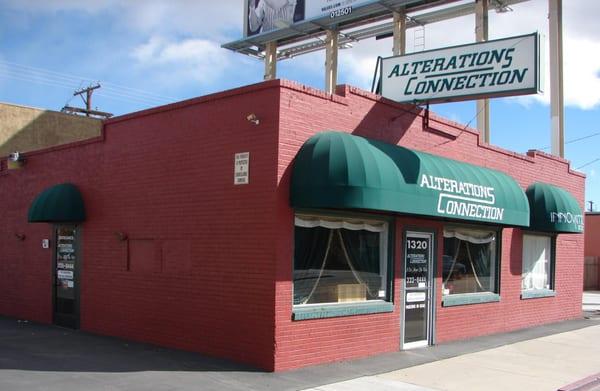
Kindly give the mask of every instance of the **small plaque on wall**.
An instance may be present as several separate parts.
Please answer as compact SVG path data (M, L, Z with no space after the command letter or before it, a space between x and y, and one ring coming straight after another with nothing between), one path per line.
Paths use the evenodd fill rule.
M245 152L243 153L236 153L234 160L234 185L249 184L249 152Z

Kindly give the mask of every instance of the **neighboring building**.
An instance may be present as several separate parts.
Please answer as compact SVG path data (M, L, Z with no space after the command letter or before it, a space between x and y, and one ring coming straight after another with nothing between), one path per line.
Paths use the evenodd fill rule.
M98 119L72 115L54 111L44 110L9 104L0 103L0 156L5 156L13 152L26 152L101 136L102 121Z
M600 290L600 212L585 212L585 248L584 252L585 256L584 281L584 290Z
M1 221L0 314L50 323L228 358L269 370L283 370L534 326L581 317L583 239L581 208L584 198L584 175L571 170L568 161L539 152L520 154L480 143L477 132L433 115L425 118L423 109L392 102L353 87L339 86L335 96L288 81L275 80L106 120L100 138L27 154L22 170L0 172Z

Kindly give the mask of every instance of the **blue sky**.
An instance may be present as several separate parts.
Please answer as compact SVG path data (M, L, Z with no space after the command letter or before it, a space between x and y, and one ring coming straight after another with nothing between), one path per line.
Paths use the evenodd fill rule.
M82 106L80 99L71 97L74 89L99 81L103 87L94 94L93 105L99 110L121 114L261 81L263 70L262 62L219 48L221 44L241 38L243 21L243 0L200 1L188 0L85 0L0 0L0 101L55 110L59 110L66 104ZM567 141L589 136L591 137L566 144L566 158L587 175L586 198L600 205L600 160L588 165L600 156L600 31L595 18L600 12L600 2L589 0L564 0L565 90L565 137ZM518 152L548 147L550 143L548 93L536 96L491 100L491 140L493 144ZM376 57L391 55L391 40L370 40L355 44L353 49L340 51L339 82L369 89ZM512 7L514 12L490 15L490 39L547 30L547 0L532 0ZM425 48L429 49L474 41L474 16L466 17L425 27ZM319 52L280 62L277 77L290 79L319 88L323 86L323 53ZM434 111L453 120L474 126L475 102L433 105ZM407 51L415 50L413 32L408 32Z

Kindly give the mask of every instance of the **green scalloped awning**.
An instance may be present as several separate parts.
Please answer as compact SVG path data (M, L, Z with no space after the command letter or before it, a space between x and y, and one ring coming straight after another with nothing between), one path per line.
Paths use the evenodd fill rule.
M32 203L29 209L28 216L28 221L32 223L77 222L85 221L85 212L83 199L79 190L75 185L68 183L64 183L48 188L38 195Z
M531 219L530 229L539 231L563 233L579 233L583 232L583 216L582 211L577 201L569 192L562 188L552 185L538 182L533 184L527 188L526 192L529 202L531 213L530 221Z
M512 178L501 172L361 137L339 132L323 132L315 135L306 141L296 156L291 179L291 205L296 208L325 208L378 210L441 218L492 223L514 226L529 226L529 203L523 191Z

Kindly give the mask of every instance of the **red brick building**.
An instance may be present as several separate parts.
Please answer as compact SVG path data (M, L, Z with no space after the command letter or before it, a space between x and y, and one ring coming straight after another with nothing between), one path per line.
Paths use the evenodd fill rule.
M584 175L571 170L568 161L536 151L523 155L479 143L477 132L407 105L397 104L352 87L340 86L334 96L291 82L275 80L110 119L99 138L26 154L22 169L0 172L1 217L0 314L50 323L233 359L269 370L281 370L506 331L579 317L581 313L583 243L581 213L584 196Z
M584 251L585 259L584 282L584 289L589 290L596 290L600 289L600 240L598 240L600 233L600 212L585 212L585 241Z

